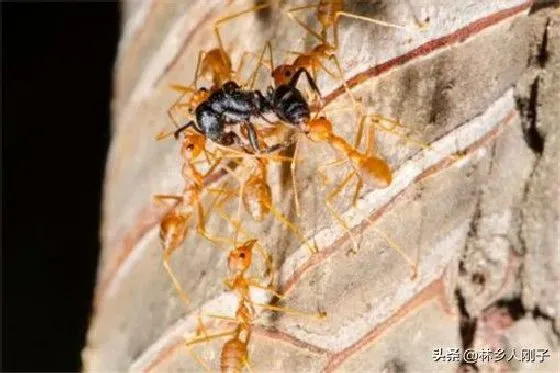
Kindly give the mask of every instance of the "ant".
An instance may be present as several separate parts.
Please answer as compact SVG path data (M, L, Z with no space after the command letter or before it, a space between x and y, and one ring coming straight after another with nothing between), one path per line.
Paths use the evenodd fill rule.
M272 75L276 85L285 83L299 68L303 67L311 71L314 79L317 78L317 71L321 70L334 79L339 78L355 109L359 106L358 101L354 96L347 83L340 63L336 55L340 45L338 31L338 22L340 17L345 17L369 22L386 27L401 29L411 31L409 27L403 26L372 18L345 12L342 0L321 0L318 4L301 6L289 9L286 14L307 32L319 41L319 44L307 52L302 52L288 51L288 53L297 55L296 59L291 63L284 64L272 69ZM294 14L295 12L316 7L316 16L321 26L320 33L314 31L311 27L300 20ZM327 68L322 62L322 60L332 61L336 67L338 73L338 77ZM360 123L354 144L357 148L361 140L361 135L363 132L363 128ZM418 29L422 31L426 30L427 24L421 22L415 17ZM328 42L328 30L332 27L333 38L333 42ZM380 120L393 121L390 119L377 116Z
M210 192L226 193L225 198L223 200L216 203L216 208L220 213L223 204L229 197L236 196L239 198L239 202L237 212L237 219L233 222L223 213L222 217L230 222L236 229L234 237L234 243L236 243L238 236L241 231L241 211L244 210L252 216L253 220L260 222L270 213L286 227L296 235L302 243L306 245L311 254L316 254L318 251L316 246L307 239L296 224L292 222L273 205L271 189L267 182L267 170L270 157L258 157L241 153L239 156L243 158L243 162L239 164L245 167L238 173L242 175L247 174L248 176L244 178L228 167L224 166L227 172L236 178L240 185L239 191L220 188L210 188ZM279 156L275 156L276 160L292 162L292 158Z
M343 0L321 1L315 5L309 5L292 8L287 11L287 15L311 35L319 40L319 44L308 52L299 52L289 51L287 52L298 56L293 63L280 65L272 74L277 85L288 79L299 67L304 67L311 71L314 78L316 79L316 74L319 68L335 79L336 77L320 60L330 60L334 62L337 68L340 80L345 81L341 66L335 53L339 49L338 22L339 17L346 17L363 20L387 27L409 30L409 28L376 19L348 13L343 10ZM316 7L316 12L317 18L321 26L321 30L319 34L309 26L294 16L295 12L307 9L313 8ZM328 41L328 32L329 28L333 28L333 43Z
M188 298L170 265L170 258L177 248L183 243L188 232L188 227L193 215L197 214L197 232L214 244L218 242L231 242L227 239L210 235L205 229L205 211L200 201L201 193L205 186L204 181L205 176L213 172L216 164L209 168L206 174L200 174L195 165L195 160L204 149L205 139L198 133L186 132L181 147L181 151L184 162L182 169L182 173L185 183L182 195L157 195L153 197L156 201L171 200L178 202L176 206L165 215L160 224L160 237L164 251L163 256L163 265L174 286L181 298L185 303L189 302Z
M287 83L281 83L274 88L270 85L267 89L266 99L269 107L263 107L263 111L271 109L278 119L293 128L298 132L304 134L313 141L327 143L340 154L348 158L358 175L369 184L378 188L387 187L391 182L391 172L386 162L373 154L368 156L360 152L353 146L349 144L342 138L333 132L332 123L325 117L311 118L311 111L306 100L297 87L297 83L302 73L306 75L309 86L320 96L320 92L314 80L305 68L301 66ZM295 185L295 166L297 155L297 140L292 163L292 174ZM296 196L296 209L299 209L299 203ZM271 69L273 65L271 60Z
M186 108L188 117L192 119L195 114L197 107L209 99L210 95L223 88L224 84L236 80L235 75L239 74L244 64L246 55L250 52L244 52L241 57L239 64L235 72L232 68L231 56L226 51L220 33L220 27L225 23L249 13L257 11L270 6L269 4L263 4L217 19L214 25L214 32L218 43L218 47L207 51L200 51L197 60L193 82L191 85L187 86L172 83L171 88L177 91L181 94L167 111L167 115L175 125L176 129L180 127L173 116L173 110L177 108L181 109ZM209 123L208 119L202 120L196 115L197 121L203 121L199 133L208 134L209 138L223 145L231 145L235 140L235 136L212 126L223 122L218 122ZM198 79L202 77L209 78L212 82L210 88L198 87ZM180 103L184 96L189 94L192 96L184 103ZM171 134L159 133L158 140L167 137ZM207 111L206 114L210 113L212 111Z
M370 17L362 16L344 11L344 0L321 0L316 4L300 6L292 8L287 11L288 16L322 43L326 45L330 45L333 51L337 51L339 47L338 24L339 18L343 17L360 20L376 24L381 26L399 29L409 31L413 30L409 27L399 25ZM309 26L297 18L293 13L312 8L316 8L316 17L321 26L321 30L319 34ZM428 24L419 20L414 16L416 24L416 30L427 31ZM333 43L328 43L328 30L332 27L333 39ZM409 7L411 6L407 3Z
M227 130L228 128L238 124L245 125L253 151L257 153L268 153L279 149L282 145L278 144L261 150L257 138L257 133L252 120L258 117L272 124L280 120L293 125L298 126L309 120L310 114L309 105L301 93L296 87L298 81L301 75L305 75L310 86L320 97L320 92L314 80L305 68L299 68L287 84L281 84L275 88L271 86L267 87L266 96L258 90L244 90L236 83L232 81L226 83L195 108L196 120L191 120L179 128L174 133L176 137L181 132L188 128L193 128L198 132L221 145L232 145L235 141L233 132ZM266 117L271 115L275 116L272 120Z
M375 188L386 188L392 183L392 173L388 163L375 152L375 139L372 126L368 134L367 149L365 153L357 150L357 146L352 146L333 131L332 122L324 116L312 118L306 100L296 87L299 74L306 72L309 84L312 88L318 92L317 85L304 68L300 68L287 84L282 83L275 88L268 87L267 96L272 103L277 102L271 105L278 118L312 141L317 142L323 142L329 144L333 150L351 164L353 171L329 195L326 201L330 212L350 236L353 247L352 251L357 252L357 243L346 222L335 210L332 205L332 200L346 185L355 176L359 179L354 196L354 205L356 202L358 194L364 183ZM363 128L368 119L375 124L388 121L392 124L392 128L380 127L391 132L401 124L397 121L393 121L389 119L374 115L368 115L361 118L359 127ZM297 191L295 166L297 161L298 141L296 141L293 159L291 166L295 197L296 211L299 216L299 201ZM394 243L383 233L383 232L379 232L393 248L405 258L413 270L413 277L417 276L416 264ZM301 108L297 116L291 116L286 113L287 108L297 108ZM270 68L274 71L272 58ZM293 101L288 103L285 98L289 98Z
M194 339L184 341L184 346L188 347L223 337L231 337L222 345L220 360L220 368L222 372L240 372L246 367L250 369L250 361L248 349L252 333L252 328L256 314L254 306L273 311L309 316L318 319L323 319L327 316L325 312L320 312L311 314L292 309L254 302L251 298L250 288L258 288L269 292L280 299L284 296L272 287L274 280L274 269L272 257L258 244L257 240L251 239L236 247L229 253L227 262L229 272L233 275L223 281L226 287L237 294L239 302L234 317L219 315L208 315L211 317L231 322L236 324L235 328L231 331L213 334L209 334L199 315L199 323ZM247 273L252 265L253 255L253 249L256 245L264 259L265 270L261 278L248 277ZM266 280L268 278L268 284L263 284L260 280ZM196 360L203 363L197 356Z

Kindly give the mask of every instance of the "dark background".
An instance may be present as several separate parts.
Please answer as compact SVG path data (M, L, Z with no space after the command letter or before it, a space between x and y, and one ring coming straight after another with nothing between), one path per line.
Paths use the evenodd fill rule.
M99 246L100 205L104 167L109 137L110 114L109 109L112 86L112 72L119 32L120 6L117 2L93 3L28 3L2 2L2 300L2 371L77 371L81 369L81 353L88 324Z

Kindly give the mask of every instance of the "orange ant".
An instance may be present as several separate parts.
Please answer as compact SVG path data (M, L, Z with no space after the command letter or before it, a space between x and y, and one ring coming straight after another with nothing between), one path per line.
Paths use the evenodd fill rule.
M390 185L392 181L392 174L389 166L386 161L375 153L374 144L373 128L370 127L367 149L365 153L358 151L356 146L352 146L341 137L334 133L331 121L324 116L319 117L319 112L315 118L308 117L297 122L289 123L301 134L305 134L311 141L328 143L336 153L352 165L354 171L346 177L340 185L332 191L327 199L327 206L336 219L349 234L352 241L353 251L357 252L357 244L348 226L342 218L333 208L331 202L335 196L339 193L354 176L359 177L354 198L355 203L359 192L364 182L368 185L375 188L384 188ZM281 84L276 88L288 97L299 97L294 83L298 76L293 76L288 84ZM384 120L392 122L393 128L381 127L385 130L393 132L394 127L400 126L399 122L374 115L370 116L363 116L359 122L362 129L368 118L374 123L379 123ZM297 191L295 166L297 161L298 142L297 139L291 166L295 196L296 210L299 215L299 201ZM393 243L387 239L390 244L407 259L416 272L415 266L409 258ZM300 94L299 104L303 105L305 100ZM310 79L311 86L316 85ZM273 64L271 59L271 68ZM361 132L359 136L361 141Z
M339 18L343 17L360 20L376 24L382 26L409 31L413 30L408 27L369 17L354 14L344 11L344 0L320 0L317 4L294 7L288 10L288 16L322 43L332 45L333 50L338 50L339 46L338 25ZM321 26L321 30L319 34L309 26L297 18L293 13L312 8L316 8L316 17ZM416 30L425 31L429 25L419 20L414 16L416 24ZM333 31L333 43L328 43L328 31L331 27Z
M254 287L267 291L279 298L284 297L271 286L274 281L274 269L271 256L258 244L257 240L249 240L232 250L228 256L228 269L233 276L223 281L227 288L237 294L239 302L234 317L218 315L208 315L211 317L235 323L235 328L231 331L213 334L209 334L200 317L195 338L185 341L184 346L188 347L223 337L230 337L222 347L220 359L220 368L222 372L240 372L246 367L250 370L250 361L248 349L252 333L252 328L255 318L254 306L278 312L290 313L312 317L316 319L323 319L327 316L325 312L309 314L294 309L275 306L269 304L257 303L252 300L250 289ZM247 274L252 264L254 246L259 247L266 268L262 278L271 278L265 286L258 278L248 277ZM197 361L205 366L200 358L195 356Z
M276 84L284 84L299 68L303 67L312 73L313 78L316 79L316 74L319 68L333 78L337 78L320 60L332 60L336 65L339 75L339 79L345 82L341 66L335 53L339 49L338 22L339 17L345 17L367 21L383 26L409 30L409 28L376 19L348 13L343 10L343 0L326 1L322 0L318 4L295 7L288 10L287 15L310 34L321 42L309 52L303 52L287 51L298 56L291 64L284 64L277 67L273 72L273 77ZM317 18L321 26L321 30L319 34L309 26L294 16L295 12L316 7ZM333 28L333 33L334 43L328 42L328 29Z
M232 64L230 55L225 49L220 33L220 27L225 23L246 14L257 11L270 6L269 4L262 4L239 12L235 14L222 17L215 21L214 28L214 32L218 43L218 47L207 51L199 51L193 81L189 86L178 84L172 84L170 87L181 94L167 110L167 114L174 124L176 128L180 128L173 116L174 109L186 109L187 118L192 118L195 110L198 105L207 99L210 94L221 87L225 82L237 80L238 76L242 70L245 62L246 57L251 52L243 52L236 70L232 69ZM198 88L198 82L199 78L208 78L212 83L209 89L205 88ZM161 133L157 135L159 139L167 137L172 133ZM184 97L190 94L191 96L186 102L181 103Z
M234 238L234 243L237 242L237 238L240 231L241 211L244 210L256 221L262 221L270 213L286 227L292 231L308 248L312 254L317 253L317 249L315 245L309 242L296 224L292 222L274 206L272 199L272 194L270 186L267 182L267 173L269 160L286 161L292 162L292 158L274 155L255 155L233 152L232 157L243 157L243 161L237 164L244 167L240 173L248 175L246 178L242 178L227 166L223 166L225 170L237 179L240 185L239 191L216 188L211 188L210 191L220 193L227 193L224 199L216 204L217 209L221 208L223 203L231 196L237 196L239 199L237 214L237 218L235 222L230 221L231 224L236 227Z
M321 0L318 4L308 5L292 8L287 11L287 15L306 31L320 42L317 46L307 52L288 51L288 53L297 55L296 59L291 63L280 65L276 68L272 67L272 75L276 85L285 84L302 67L311 72L314 79L316 79L317 70L321 70L334 79L338 78L353 103L355 109L358 105L357 100L352 93L346 82L341 64L336 56L336 52L339 48L338 21L340 17L345 17L369 22L383 26L411 31L409 27L402 26L376 19L345 12L342 0ZM314 31L311 27L300 20L294 14L295 12L316 7L316 16L321 26L320 33ZM332 61L335 65L338 73L338 77L327 68L322 62L322 60ZM360 127L354 143L355 148L359 145L361 133L363 132L363 127ZM427 25L416 19L418 29L425 30ZM331 27L333 31L333 42L328 42L328 31ZM384 120L393 121L392 120L378 116L379 119Z
M204 175L199 172L195 165L195 160L204 149L205 143L204 137L194 132L185 132L181 147L181 151L184 162L182 169L182 173L185 183L182 195L157 195L153 197L156 201L167 200L177 201L177 205L165 215L160 224L160 237L164 251L163 256L163 265L175 288L183 301L188 304L188 298L172 269L169 262L172 255L175 251L184 241L188 231L188 226L194 214L197 213L197 232L214 244L218 242L230 242L230 240L210 235L205 229L205 212L200 200L201 194L204 187L204 177L214 171L215 163Z

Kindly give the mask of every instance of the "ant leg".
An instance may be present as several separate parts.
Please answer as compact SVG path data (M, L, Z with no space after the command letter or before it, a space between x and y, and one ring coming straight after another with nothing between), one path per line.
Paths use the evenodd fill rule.
M187 351L199 365L203 367L203 368L206 372L210 372L212 371L206 362L195 351L193 346L188 346L184 345L184 347ZM208 335L206 326L203 323L199 314L197 318L197 323L196 336L203 334L204 337L207 337Z
M219 19L215 22L214 27L215 35L218 41L219 47L222 51L225 51L222 39L220 33L220 29L221 25L231 20L246 14L262 9L266 8L270 6L270 4L263 4L261 5L255 6L237 13L223 17Z
M319 252L317 248L313 243L313 245L309 244L309 240L305 238L305 237L298 227L287 218L279 211L275 207L272 203L270 206L267 206L277 219L282 223L295 234L300 239L302 243L306 245L310 251L311 254L315 254Z
M288 84L289 85L295 87L298 81L301 74L304 73L307 79L308 83L311 87L318 95L318 96L322 98L320 91L315 82L309 73L306 69L302 67L302 68L298 69L296 73L294 75L290 80Z
M302 10L309 9L317 7L318 4L314 4L312 5L308 5L304 6L296 7L289 9L288 10L286 14L290 18L295 22L301 27L303 28L313 36L323 43L327 42L321 35L316 32L309 26L299 19L293 15L294 12Z
M327 68L321 61L317 60L317 63L321 69L322 70L333 79L336 78L336 75ZM315 75L314 77L316 80L316 73L313 74Z
M163 255L163 265L169 278L170 278L175 289L179 295L181 299L185 304L189 304L190 302L188 297L175 274L175 273L171 267L170 262L169 262L172 254L178 247L171 247L165 248Z
M209 164L210 165L207 171L203 174L203 178L205 178L214 173L215 169L219 166L222 160L222 158L206 150L204 150L205 159L208 165ZM212 156L213 160L210 159Z
M235 220L235 229L233 245L235 247L239 246L238 245L238 241L239 235L241 228L241 219L243 207L243 201L242 197L244 192L245 187L245 183L244 181L241 185L239 195L237 213L237 217Z
M275 144L271 146L265 146L265 148L261 149L259 144L256 130L252 122L245 122L244 125L248 133L249 137L249 141L254 152L261 153L261 154L266 153L270 153L282 148L285 144ZM266 120L263 116L262 118Z
M357 108L358 104L356 99L346 81L342 67L339 61L334 52L333 53L329 58L334 62L334 63L338 71L339 77L340 80L343 86L345 91L349 96L352 102L354 108Z
M230 239L225 237L211 235L211 234L207 232L205 224L205 216L203 208L201 204L197 202L197 211L198 215L197 228L197 232L210 242L220 249L223 249L217 243L224 243L230 245L234 242Z
M193 347L189 346L184 346L184 347L194 360L207 372L211 373L212 371L208 365L203 359L200 355L195 352Z
M277 306L263 303L257 303L249 300L249 302L255 306L257 306L267 310L284 313L297 315L305 317L309 317L315 319L325 319L327 316L326 312L310 313L290 308Z
M252 74L251 75L250 84L250 88L252 91L256 80L256 77L259 71L262 64L263 64L263 59L266 51L268 48L270 58L271 70L273 72L274 68L272 56L272 49L271 42L267 41L259 57L258 61L254 70Z
M242 228L240 224L237 224L237 222L226 214L221 207L216 207L216 211L219 216L223 219L229 222L230 224L238 229L238 232L246 236L250 236L250 234Z
M251 278L248 280L250 288L251 287L257 288L269 292L276 297L281 299L285 298L285 295L281 294L281 293L270 286L265 286L260 284L257 279Z
M333 216L339 223L350 237L353 246L352 251L353 253L357 253L358 249L358 246L354 235L341 215L336 211L332 205L332 201L348 183L356 173L355 171L351 171L343 180L329 195L326 200L326 204L328 208Z
M163 266L168 276L171 280L173 285L181 299L186 305L190 302L188 297L186 293L181 285L170 264L170 259L172 255L179 246L174 246L164 247L163 257L162 262L163 262ZM183 199L181 196L167 195L157 195L153 196L153 200L159 201L163 200L170 199L177 201L181 201Z
M372 227L373 230L382 237L384 241L402 257L407 263L410 267L411 271L411 279L415 279L418 274L418 256L419 252L417 250L417 257L415 262L401 249L399 245L394 242L386 233L380 230L375 227Z
M256 130L254 126L251 122L245 122L244 125L248 133L249 139L249 141L254 152L256 152L260 153L261 151L258 140Z
M155 195L152 197L156 202L160 202L162 200L173 200L179 202L183 200L183 198L182 196L172 195Z
M222 155L222 158L241 158L249 156L257 158L269 159L274 161L285 162L283 161L290 162L294 159L293 158L274 154L265 154L267 153L260 154L256 153L256 154L247 153L228 148L219 144L214 144L218 147L226 152L226 154ZM279 148L285 146L288 144L279 144ZM269 149L273 147L269 147Z
M369 126L366 139L366 150L365 155L369 157L376 154L376 147L374 130L374 126ZM363 187L364 183L362 179L359 177L354 191L353 202L353 206L356 207L357 205L357 201L360 192ZM363 131L363 127L364 125L362 121L360 123L360 130ZM357 135L357 140L361 141L361 137L362 135L361 132L359 138ZM366 118L364 117L362 120Z
M290 168L292 176L292 185L294 192L294 200L295 204L296 214L297 217L301 217L299 200L297 182L296 166L299 144L300 139L295 142L295 147L293 157L293 159L290 165Z
M415 30L409 27L396 24L381 20L369 17L363 16L358 15L341 11L337 11L335 17L337 21L339 17L344 17L361 20L379 25L381 26L405 30L411 32L415 31L422 30L422 27L419 27Z
M196 337L189 340L185 340L184 344L185 348L193 345L211 341L211 340L219 338L231 336L236 334L237 331L233 331L220 333L213 334L209 334L203 337Z
M381 130L395 135L397 136L406 142L420 147L425 150L432 150L432 147L428 144L414 139L407 135L402 134L395 130L397 128L405 129L406 127L401 124L399 120L384 117L380 115L374 114L366 117L371 120L372 125ZM381 124L384 122L389 123L391 126L386 127Z
M178 127L178 126L174 119L172 119L175 125L176 125L176 129L174 131L166 132L168 133L163 132L159 132L156 136L156 141L160 141L173 135L175 139L178 139L180 133L191 127L195 129L196 130L195 122L191 120L184 125L180 127ZM198 129L197 132L199 132Z
M180 133L191 127L195 129L196 130L195 122L191 120L184 125L180 127L177 126L177 124L174 119L172 119L176 125L176 130L170 132L164 133L166 132L159 132L156 136L156 141L160 141L164 139L173 135L177 140L178 138ZM198 129L197 132L199 132Z
M322 183L325 185L329 184L329 179L328 177L323 170L324 169L328 167L334 167L347 163L348 161L347 159L343 159L341 160L337 160L321 165L317 167L317 172L322 179Z
M205 52L201 50L198 54L194 77L192 86L196 89L199 76L200 67L202 58L202 56Z
M196 92L195 86L185 86L177 84L173 84L169 87L181 93L181 94L166 111L167 116L171 120L174 125L176 129L180 127L179 126L173 115L173 110L177 107L178 103L182 100L185 95L190 94ZM156 135L156 140L160 141L161 140L171 135L166 133L162 131Z
M274 263L272 255L266 251L266 249L257 241L255 245L256 248L263 258L263 261L265 266L265 270L263 276L263 278L270 278L270 284L273 284L275 280L276 276L276 270L274 266Z

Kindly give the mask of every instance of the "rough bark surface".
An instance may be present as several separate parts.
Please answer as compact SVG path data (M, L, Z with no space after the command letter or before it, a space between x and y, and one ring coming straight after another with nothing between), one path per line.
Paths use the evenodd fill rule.
M269 174L276 206L300 224L306 236L314 238L321 253L312 257L304 244L272 217L259 225L245 218L246 226L275 256L278 267L280 288L287 293L285 306L311 311L326 310L328 317L324 322L282 315L260 319L249 351L253 371L441 372L474 369L481 371L559 372L560 298L557 290L560 275L559 236L560 14L552 1L498 0L421 0L413 1L375 1L346 4L349 12L411 25L414 15L431 23L428 31L411 33L347 19L340 20L341 49L338 53L349 85L370 111L398 118L410 128L410 135L432 145L425 151L390 134L378 132L378 151L388 160L395 175L391 187L381 190L365 189L356 207L352 207L352 187L335 204L359 240L360 252L349 256L350 240L324 206L325 191L315 168L333 156L325 145L302 140L297 175L303 216L296 220L287 165L272 166ZM192 301L185 309L162 268L158 224L166 210L152 203L152 194L178 192L182 186L178 148L174 141L154 142L154 134L169 124L164 113L176 96L167 86L173 82L191 83L198 50L216 47L212 29L215 18L252 4L233 4L230 11L222 1L145 1L125 1L125 21L116 67L113 132L105 189L101 263L99 269L94 314L83 355L85 371L198 371L203 369L181 346L182 338L194 334L198 312L231 313L235 298L223 288L222 280L226 275L226 254L192 232L182 248L173 257L172 263ZM270 38L278 50L302 50L316 43L276 7L224 25L223 34L236 62L243 50L256 51ZM547 348L550 355L544 363L508 362L433 361L434 348L515 349ZM340 83L324 74L317 80L329 106L335 107L351 105ZM331 115L337 132L350 141L357 131L351 116L344 112ZM414 279L404 259L388 246L378 230L386 233L410 256L418 259L419 273ZM216 370L222 339L198 347L197 351ZM212 232L228 232L227 222L212 214L207 225ZM328 171L332 181L341 181L345 170Z

